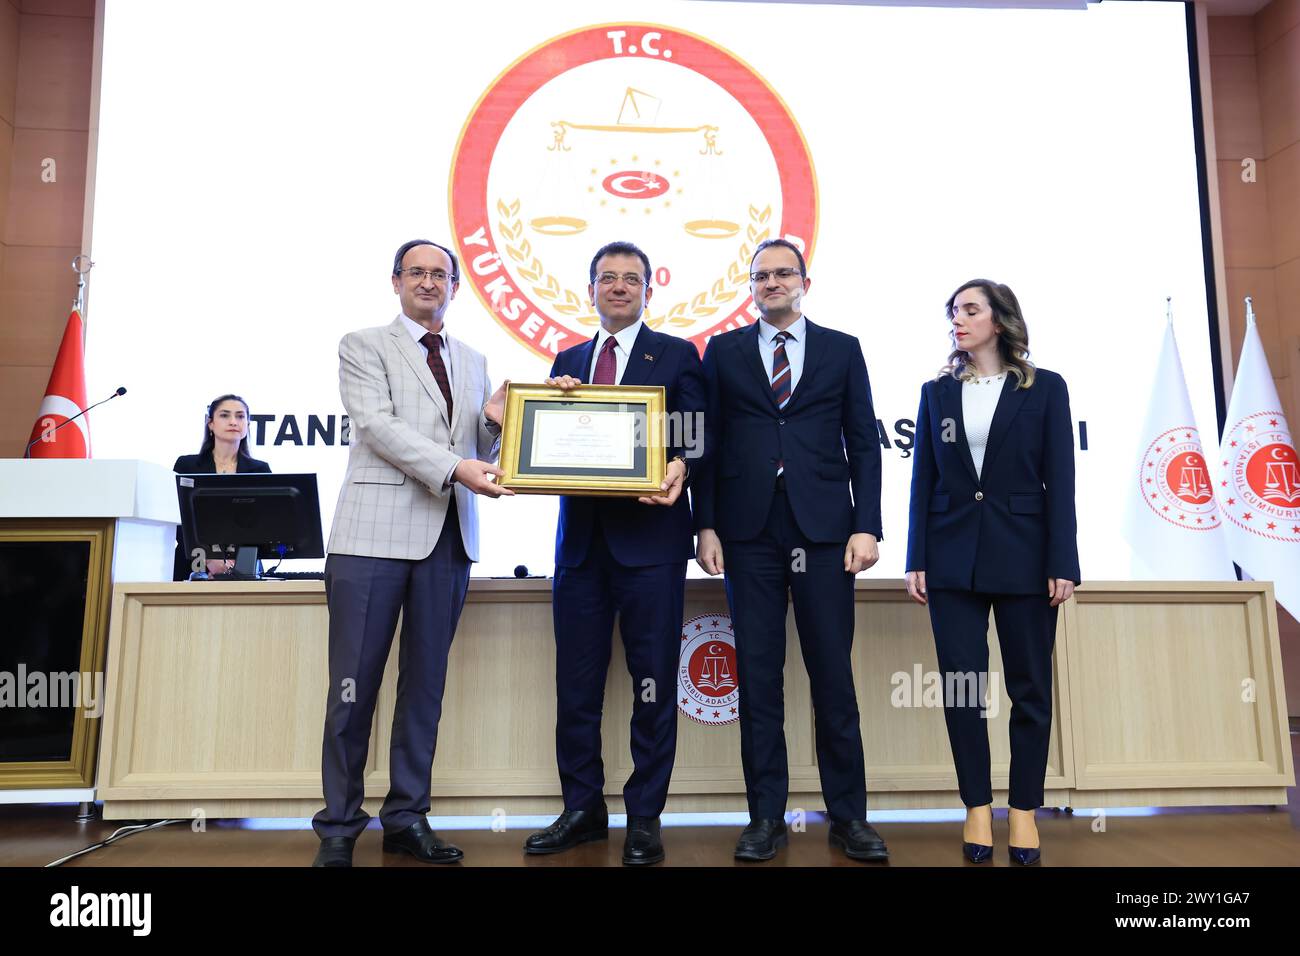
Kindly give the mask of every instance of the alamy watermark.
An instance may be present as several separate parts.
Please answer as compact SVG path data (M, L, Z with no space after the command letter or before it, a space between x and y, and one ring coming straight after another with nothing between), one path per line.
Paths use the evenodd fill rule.
M0 671L0 708L80 708L86 711L85 717L96 718L102 716L104 697L104 676L102 672L62 672L28 671L25 663L19 663L16 672Z
M972 672L951 672L923 671L921 663L916 663L911 672L898 671L891 675L891 705L898 708L909 707L955 708L972 707L980 709L982 718L995 719L1000 712L999 673L990 671Z

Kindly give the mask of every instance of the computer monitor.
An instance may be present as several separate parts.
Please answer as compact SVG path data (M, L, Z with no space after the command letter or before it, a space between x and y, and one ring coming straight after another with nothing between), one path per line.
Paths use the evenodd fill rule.
M316 474L251 473L233 474L176 475L183 537L187 555L201 548L210 559L235 556L235 577L258 578L258 556L286 558L324 558Z

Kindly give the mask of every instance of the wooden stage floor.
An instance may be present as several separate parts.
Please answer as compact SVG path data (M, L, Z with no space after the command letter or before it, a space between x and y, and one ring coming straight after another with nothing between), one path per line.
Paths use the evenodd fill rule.
M1187 808L1107 811L1103 822L1083 807L1073 814L1043 809L1038 818L1045 866L1108 867L1154 866L1235 867L1300 865L1300 788L1290 787L1285 808ZM66 863L67 867L271 867L309 865L319 844L307 821L208 820L204 832L194 832L189 819L147 832L138 833ZM789 847L767 864L739 864L731 857L740 824L674 826L672 817L665 817L664 838L668 867L736 866L797 867L861 866L827 844L827 823L811 814L805 833L792 833ZM0 807L0 867L41 866L107 838L128 821L76 823L76 806L60 805ZM611 828L610 840L552 856L526 856L521 843L534 826L512 826L501 833L486 829L456 829L439 820L438 833L466 851L462 867L620 867L623 830ZM872 821L889 845L892 866L913 867L969 866L960 855L961 815L934 823L916 820L923 812L873 814ZM384 854L377 820L359 839L353 862L359 867L425 866L404 854ZM1007 839L1005 811L996 813L994 866L1011 866L1004 850ZM1291 733L1292 749L1300 766L1300 734Z

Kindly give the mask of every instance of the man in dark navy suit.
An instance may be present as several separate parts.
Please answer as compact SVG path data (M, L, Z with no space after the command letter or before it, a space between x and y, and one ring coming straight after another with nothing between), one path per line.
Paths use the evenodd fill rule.
M702 437L705 385L698 351L690 342L650 330L641 316L652 295L649 257L633 244L618 241L602 247L591 260L589 293L602 325L594 339L558 354L546 383L568 390L585 383L611 385L662 385L666 391L668 465L660 495L637 499L561 496L558 524L553 592L557 701L556 750L565 810L552 825L526 839L526 853L553 853L608 836L601 748L601 716L616 613L634 690L630 745L635 768L622 791L628 816L623 863L652 864L665 858L659 824L675 756L677 719L675 695L687 562L694 556L691 514L685 490L689 473L688 459L699 450L686 444L691 435Z
M709 395L704 463L694 485L700 564L711 575L724 572L737 649L742 757L751 822L741 835L734 855L741 860L770 860L788 839L784 822L789 780L783 724L787 591L792 595L800 643L809 675L815 713L815 744L823 794L831 821L830 841L856 860L887 860L886 844L866 821L865 767L851 659L854 624L854 575L876 563L881 530L881 454L866 365L856 338L814 325L801 314L802 297L811 285L800 249L784 238L761 242L751 263L751 291L761 318L753 325L711 338L703 360Z

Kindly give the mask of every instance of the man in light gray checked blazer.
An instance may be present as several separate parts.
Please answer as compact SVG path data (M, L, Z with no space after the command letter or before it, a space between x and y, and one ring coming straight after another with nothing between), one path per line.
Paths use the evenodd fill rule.
M424 239L404 243L395 256L392 281L403 311L390 325L351 332L340 341L340 393L351 422L349 461L330 537L324 578L329 612L329 687L322 759L325 806L312 821L321 843L316 866L351 866L353 844L370 817L362 808L365 768L374 709L400 611L402 616L397 697L391 737L390 790L380 810L385 850L405 851L425 862L456 862L464 854L438 838L428 823L432 766L450 645L467 592L470 563L478 560L477 495L511 495L492 480L504 473L491 463L497 459L506 383L492 392L483 355L448 335L442 320L458 289L458 262L452 251Z

